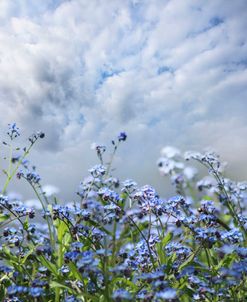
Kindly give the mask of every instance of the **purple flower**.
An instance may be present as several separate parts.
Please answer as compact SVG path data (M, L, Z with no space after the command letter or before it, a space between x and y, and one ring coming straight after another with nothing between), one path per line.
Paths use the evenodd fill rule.
M130 301L132 300L132 296L131 295L127 290L123 289L118 289L113 293L112 297L114 301L119 301L130 300Z
M16 123L13 123L8 125L9 127L9 129L7 133L11 140L12 140L17 137L20 136L19 128L16 125Z
M125 141L127 137L126 133L124 132L120 132L120 134L118 136L119 143L121 141Z
M172 300L176 298L177 294L176 295L176 290L171 288L168 288L164 289L164 290L157 293L156 293L155 297L156 297L163 300Z

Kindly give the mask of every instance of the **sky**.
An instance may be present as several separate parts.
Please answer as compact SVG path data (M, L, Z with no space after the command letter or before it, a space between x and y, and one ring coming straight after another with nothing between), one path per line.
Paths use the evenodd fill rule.
M135 180L141 185L152 184L165 196L168 192L156 166L162 146L171 145L184 150L202 150L208 147L214 148L229 165L229 174L240 180L247 179L247 34L247 0L197 0L60 0L14 0L0 0L0 131L3 138L9 123L14 122L20 127L23 139L36 130L43 130L47 136L36 145L30 157L42 176L42 183L58 187L63 200L72 200L81 180L88 174L87 170L98 161L90 147L93 142L104 144L111 147L110 141L116 138L120 131L126 131L128 139L120 148L114 162L114 175L123 179L130 178ZM27 198L33 198L26 184L18 182L12 185L11 190L19 191Z

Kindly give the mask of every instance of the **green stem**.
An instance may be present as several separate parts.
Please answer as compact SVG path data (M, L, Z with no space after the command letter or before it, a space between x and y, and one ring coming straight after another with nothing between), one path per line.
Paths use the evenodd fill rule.
M11 181L11 180L16 173L18 169L22 163L22 162L24 159L29 153L31 148L32 148L33 144L32 143L26 151L25 151L23 155L19 160L15 168L11 173L11 171L7 172L7 178L4 185L2 192L3 195L5 193L10 181ZM12 146L11 149L10 160L12 160ZM10 169L12 166L12 162L9 166Z
M206 256L209 269L211 269L211 263L210 258L208 253L207 248L204 248Z
M112 257L111 264L114 265L115 256L116 248L116 238L117 224L116 220L114 220L113 231L113 244L112 253Z
M136 228L145 242L146 242L148 248L149 254L153 267L153 269L157 269L156 268L154 260L150 246L149 242L146 238L143 233L138 226L131 217L128 217L131 222Z
M110 171L114 157L115 155L120 142L118 142L114 147L114 149L109 162L108 165L107 170L105 176L105 177L109 176Z
M48 227L50 239L51 241L51 245L52 245L54 249L55 247L55 240L53 232L52 234L51 225L49 219L49 217L44 218L46 219ZM46 209L42 200L39 194L34 185L30 182L29 182L31 186L35 193L35 194L40 202L45 213Z
M213 171L216 179L220 185L220 189L222 190L226 197L227 201L226 205L230 212L233 217L235 224L240 226L240 227L243 232L245 238L247 236L247 232L243 226L237 214L234 209L234 208L231 203L231 200L228 194L220 177L216 170L214 169L212 165L209 165L210 167Z
M103 262L104 277L105 291L105 295L106 301L110 301L109 284L109 278L108 263L107 246L107 242L105 237L104 240L104 244L105 254Z

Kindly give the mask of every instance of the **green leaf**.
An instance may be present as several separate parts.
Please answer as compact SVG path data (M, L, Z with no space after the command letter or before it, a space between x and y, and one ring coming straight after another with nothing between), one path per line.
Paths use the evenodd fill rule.
M1 301L4 301L5 295L5 290L4 286L1 286L0 289L0 297Z
M69 290L67 291L74 292L72 291L74 290L69 287L63 284L56 281L52 281L49 283L51 288L61 288Z
M221 269L219 268L224 267L228 268L235 259L235 255L231 254L227 254L229 255L225 255L225 256L219 263L216 267L216 270Z
M176 257L176 253L175 253L168 258L166 271L169 272L172 267L172 265L176 259L177 255Z
M56 276L60 275L58 274L58 270L56 266L57 265L55 265L49 261L44 257L42 256L38 256L38 258L42 264L44 266L51 272Z
M66 232L68 232L68 227L65 222L60 220L58 225L57 228L58 241L61 243L62 243L63 238Z
M213 200L213 198L207 195L205 195L201 198L204 200L209 200L209 201Z
M160 241L162 242L158 242L156 245L157 252L159 257L159 259L161 263L162 264L166 264L166 260L167 258L164 251L164 247L170 242L173 237L173 234L170 232L168 232L165 237Z
M25 230L27 230L29 226L28 218L27 216L23 224L24 231Z
M5 221L10 218L10 215L8 214L1 214L0 217L0 223Z
M21 261L21 264L24 265L29 256L33 253L36 247L30 247L30 250L29 251Z
M165 237L161 240L161 243L163 248L170 242L173 237L173 233L169 232L168 232Z
M116 283L120 283L125 285L126 286L132 287L130 288L135 291L138 290L138 286L129 280L128 280L125 278L119 277L114 278L111 282L111 284L112 286L116 284Z
M11 253L11 252L7 247L3 247L2 249L3 253L4 254L0 256L4 257L7 260L12 262L14 263L18 263L18 257L17 257Z
M68 265L72 274L74 278L81 281L83 280L81 275L77 269L76 265L73 263L69 263Z
M193 252L188 258L187 260L186 260L180 265L179 270L180 272L182 270L187 266L193 262L195 255Z

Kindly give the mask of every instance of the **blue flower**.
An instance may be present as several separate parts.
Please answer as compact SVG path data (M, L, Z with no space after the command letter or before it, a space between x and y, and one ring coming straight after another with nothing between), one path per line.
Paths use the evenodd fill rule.
M115 301L120 302L118 301L130 300L131 302L132 298L132 295L126 290L121 288L119 289L118 289L113 292L112 299Z
M26 293L28 292L28 288L23 286L13 285L12 285L8 287L7 290L8 294L11 296L17 294L17 295L20 294Z
M29 295L33 297L39 297L44 294L44 289L39 287L31 287L29 290Z
M70 261L75 262L78 258L80 254L81 256L81 253L77 251L73 251L69 252L66 252L64 255L64 259L66 263Z
M243 237L242 233L237 229L235 228L229 231L221 232L221 238L226 240L230 242L231 243L237 243L243 241Z
M175 253L179 259L183 259L187 257L191 252L191 249L188 247L181 244L177 242L171 242L166 245L165 250L168 256L169 256Z
M16 123L11 123L13 124L8 124L9 128L8 132L7 133L11 140L13 140L13 139L18 137L19 135L20 137L20 132L18 126L17 128Z
M45 134L43 132L39 131L36 131L38 132L32 134L29 138L30 143L33 144L40 138L41 138L41 139L45 137Z
M70 272L70 270L68 266L64 265L58 270L63 274L66 274Z
M106 168L106 167L100 164L101 165L96 165L92 167L92 168L88 170L94 178L96 178L104 175L105 174L107 169Z
M13 269L7 266L3 265L1 265L0 268L0 273L4 273L7 274L13 271Z
M118 136L119 143L121 141L125 141L127 137L126 133L124 132L120 132L120 134Z
M167 288L155 294L155 297L163 300L172 300L176 298L177 296L176 290L171 288Z
M74 296L67 296L65 301L68 302L79 302L82 301L78 299Z

